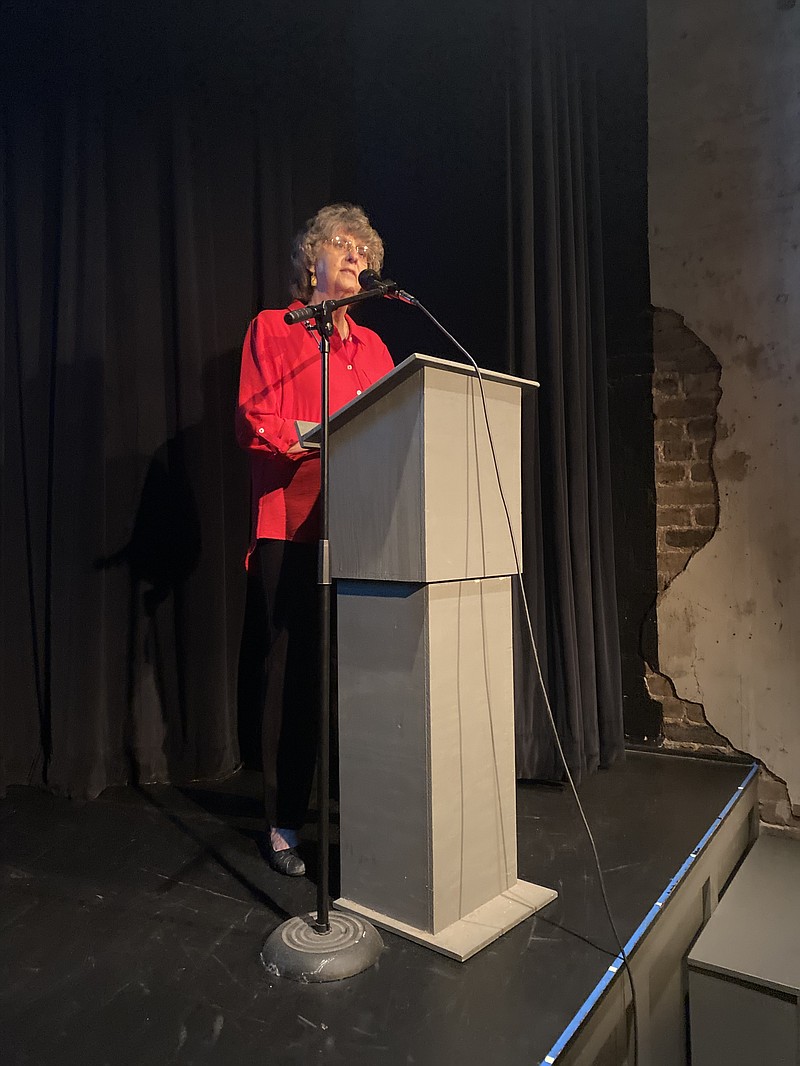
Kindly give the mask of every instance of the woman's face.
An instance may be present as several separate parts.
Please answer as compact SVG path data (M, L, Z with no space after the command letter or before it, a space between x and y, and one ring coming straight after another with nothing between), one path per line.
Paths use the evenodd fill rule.
M362 242L347 232L339 232L322 242L317 249L314 269L317 279L317 286L312 300L334 299L355 294L360 291L358 274L368 266L368 252Z

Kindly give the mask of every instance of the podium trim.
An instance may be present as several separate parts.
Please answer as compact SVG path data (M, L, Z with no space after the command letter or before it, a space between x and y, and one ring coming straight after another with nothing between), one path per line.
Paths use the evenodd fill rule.
M510 888L436 934L432 934L344 898L334 900L334 908L357 914L377 925L456 960L464 962L534 913L557 898L558 893L554 890L518 879Z
M453 362L442 358L419 353L414 353L398 364L391 371L337 411L330 418L330 433L334 432L348 423L364 409L390 391L404 380L426 367L451 371L456 373L473 377L477 377L474 369L470 364ZM481 368L481 376L484 381L515 386L521 389L540 388L539 382ZM319 430L319 425L303 433L303 443L315 445Z

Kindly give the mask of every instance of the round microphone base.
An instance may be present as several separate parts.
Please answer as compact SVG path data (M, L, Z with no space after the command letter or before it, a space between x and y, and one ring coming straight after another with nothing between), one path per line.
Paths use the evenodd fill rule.
M261 960L270 975L305 983L318 983L342 980L362 972L376 963L384 947L381 937L371 924L358 916L333 911L329 917L329 931L319 931L314 913L295 917L283 923L271 933L261 952Z

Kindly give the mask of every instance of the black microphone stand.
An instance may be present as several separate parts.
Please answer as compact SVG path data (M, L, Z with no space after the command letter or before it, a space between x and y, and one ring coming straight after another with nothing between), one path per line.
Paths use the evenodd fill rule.
M318 849L317 932L326 933L330 931L329 908L329 875L330 823L329 805L330 757L330 712L331 696L330 677L331 635L331 594L329 507L329 374L330 340L334 327L332 311L323 304L319 313L313 321L318 333L321 363L320 504L320 533L318 563L318 580L320 600L320 701L318 783Z
M330 726L331 606L332 586L330 560L329 495L329 369L330 341L334 328L334 310L374 297L385 295L385 289L377 286L352 296L305 306L285 314L287 324L308 323L306 328L318 333L321 365L320 452L320 531L318 565L318 579L320 603L320 675L318 793L318 875L316 915L291 918L272 933L262 949L262 961L270 973L300 981L326 982L352 976L368 968L376 962L383 948L381 937L371 924L359 916L337 912L331 922L329 892L330 807Z

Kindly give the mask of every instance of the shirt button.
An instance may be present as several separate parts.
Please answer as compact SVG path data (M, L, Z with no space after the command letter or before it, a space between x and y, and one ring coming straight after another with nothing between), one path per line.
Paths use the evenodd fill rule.
M347 367L348 370L352 370L353 368L352 364L348 364Z
M360 395L362 394L362 390L358 389L357 391L356 389L356 395Z
M265 433L263 428L259 428L258 431L261 434Z

